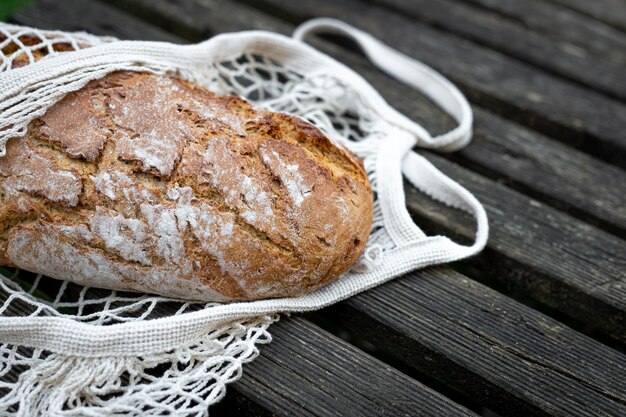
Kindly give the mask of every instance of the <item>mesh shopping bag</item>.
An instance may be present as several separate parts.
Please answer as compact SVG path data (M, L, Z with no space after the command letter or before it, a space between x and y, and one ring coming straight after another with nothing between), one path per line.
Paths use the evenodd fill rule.
M452 152L467 144L471 137L472 114L466 99L451 83L430 68L391 49L365 33L334 19L317 19L300 26L292 38L258 30L221 35L196 45L178 45L156 42L121 41L79 33L48 31L0 24L0 156L8 139L26 135L28 124L67 94L115 70L147 71L159 74L173 73L217 93L239 95L266 109L294 114L314 123L333 141L349 148L362 159L374 192L374 222L365 252L351 270L325 287L301 297L224 304L191 302L150 295L91 288L27 272L0 267L0 412L4 415L109 415L122 412L126 415L206 415L209 406L223 398L227 384L241 377L242 365L258 356L257 345L271 341L267 328L283 313L319 309L418 268L457 260L478 253L486 243L488 227L485 211L478 201L468 192L411 149L416 146ZM392 109L362 77L338 62L305 44L302 39L312 32L331 32L352 37L375 64L391 75L423 92L458 121L458 128L434 138L425 129ZM430 197L475 216L477 223L475 243L462 246L443 236L427 236L412 220L404 204L403 178Z

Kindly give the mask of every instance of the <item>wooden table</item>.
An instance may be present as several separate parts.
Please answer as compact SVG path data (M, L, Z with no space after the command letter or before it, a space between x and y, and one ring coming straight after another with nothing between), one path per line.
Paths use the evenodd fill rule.
M274 339L257 360L245 367L243 379L230 386L226 399L212 410L213 415L389 415L618 416L626 416L626 114L626 4L619 0L526 0L374 0L263 0L219 1L117 0L106 2L79 0L44 0L17 12L11 19L16 23L47 28L87 31L130 39L155 39L181 43L200 41L220 32L260 29L289 34L298 23L315 16L335 16L374 34L387 43L431 65L453 80L471 100L475 113L475 139L469 147L450 156L423 152L435 165L473 191L488 210L492 229L488 248L479 256L459 263L415 272L315 314L285 318L271 328ZM396 108L436 133L450 128L452 122L425 98L376 71L349 44L335 45L321 39L316 46L336 56L365 76ZM430 233L444 232L463 240L473 232L470 219L434 203L417 192L407 188L407 204L416 221Z

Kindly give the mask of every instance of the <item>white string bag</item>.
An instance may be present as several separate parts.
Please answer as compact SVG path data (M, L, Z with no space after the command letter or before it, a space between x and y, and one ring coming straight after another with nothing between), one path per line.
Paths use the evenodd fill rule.
M46 31L0 24L2 59L0 67L0 154L4 155L6 140L26 134L27 125L67 93L115 70L149 71L161 74L174 72L217 93L240 95L265 108L301 116L318 126L333 140L352 149L363 161L374 191L374 223L365 253L351 271L327 286L302 297L226 304L188 302L152 295L127 293L91 288L5 268L0 283L0 295L4 300L0 310L0 409L2 415L100 416L109 415L207 415L207 408L225 395L225 385L241 377L242 365L258 356L257 344L271 341L267 328L283 312L301 312L322 308L417 268L461 259L479 252L487 242L488 226L485 210L471 194L410 149L415 146L450 151L466 145L471 137L472 114L468 103L458 89L432 69L389 48L367 34L333 19L314 19L297 28L293 39L272 33L255 31L219 35L200 44L183 46L156 42L120 41L83 34ZM423 92L458 121L458 128L434 138L426 130L392 109L360 75L300 41L312 32L332 32L352 37L379 68ZM473 214L477 222L476 241L470 246L460 245L443 236L426 236L412 221L406 209L403 188L403 175L417 188L438 201ZM20 68L12 68L20 54L25 54L31 64ZM48 55L34 64L34 54L43 47Z

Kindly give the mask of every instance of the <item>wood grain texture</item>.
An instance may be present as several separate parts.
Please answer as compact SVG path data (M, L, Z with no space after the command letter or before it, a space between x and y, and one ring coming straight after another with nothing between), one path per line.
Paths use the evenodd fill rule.
M567 7L571 9L592 17L596 19L604 22L622 30L626 31L626 9L623 2L619 0L606 0L592 1L592 2L584 0L550 0L553 2Z
M502 415L599 416L626 416L626 385L623 376L626 371L626 356L602 345L531 309L445 268L438 267L419 271L357 296L325 311L326 316L349 329L352 335L374 343L387 354L436 379L441 383L495 410Z
M532 203L540 204L535 200L523 197L513 201L520 204L511 205L511 195L521 196L492 181L486 181L476 196L492 210L490 214L492 230L489 247L494 247L494 255L487 258L490 251L486 251L477 259L489 259L481 263L474 276L485 280L485 272L505 288L522 291L528 295L609 333L614 337L623 341L625 332L624 301L624 242L559 213L543 205L541 209L532 208ZM438 206L414 193L408 195L408 204L418 212L427 206L430 220L438 224L454 225L458 214L450 210L448 217L442 215ZM469 171L464 170L451 176L457 179L463 178ZM608 249L604 244L604 238L612 242ZM548 169L554 161L546 159ZM597 171L610 174L611 170L601 170ZM560 181L550 186L557 189ZM621 212L620 206L615 206L616 211ZM550 157L558 155L557 149ZM598 183L590 183L591 189ZM586 199L583 192L580 199ZM554 258L562 261L555 263ZM624 195L618 191L615 195ZM542 177L535 177L534 182ZM619 174L623 171L613 170ZM605 200L602 195L599 201ZM523 167L519 172L523 174Z
M525 27L546 37L559 40L565 49L569 49L572 54L578 53L578 48L582 48L581 52L587 50L604 57L614 63L624 65L626 61L626 35L621 31L606 24L557 4L542 0L526 0L522 2L518 0L455 0L463 1L499 14L504 17L515 20Z
M284 319L271 327L272 343L261 348L261 356L245 366L243 378L233 384L233 389L263 407L279 415L290 416L322 416L339 415L362 416L417 416L474 415L467 410L454 404L396 370L371 357L301 318L293 317Z
M378 0L377 3L417 20L436 27L530 64L534 65L546 71L598 90L605 94L622 100L626 99L626 83L622 82L626 68L626 64L612 61L584 46L575 47L559 38L549 37L528 29L520 22L486 10L452 0L442 0L435 2L424 0Z
M54 0L40 0L20 10L11 17L11 21L24 25L30 25L45 29L58 29L68 31L87 31L97 35L142 40L154 40L180 43L179 38L155 26L149 25L136 28L135 19L115 9L94 1L68 0L61 2ZM82 23L82 19L86 19L90 22L88 27Z
M474 107L475 122L474 129L474 138L472 144L461 151L448 157L453 160L523 193L618 236L622 238L626 238L626 194L621 191L626 181L626 172L589 155L556 142L543 135L476 107Z
M269 15L260 14L248 6L231 1L197 0L181 2L177 1L123 0L109 0L109 3L126 12L139 18L147 20L162 27L171 28L172 32L191 41L198 41L205 40L208 35L241 30L265 30L277 32L289 35L293 29L293 25Z
M367 3L351 0L336 2L329 0L304 0L297 3L283 0L265 0L253 3L260 7L268 7L272 13L281 15L296 23L304 21L311 17L334 16L369 32L383 41L439 70L457 84L472 101L479 105L558 139L571 146L579 147L585 151L617 164L626 159L626 139L623 135L626 125L626 105L596 92L548 74L529 65L440 30L435 29L404 16Z
M623 240L585 224L530 198L472 172L431 153L427 153L428 159L475 194L487 210L490 222L490 235L487 249L469 261L475 268L473 276L485 281L494 280L501 286L510 290L520 291L575 318L605 331L622 342L626 342L626 245ZM468 217L434 202L411 187L406 187L408 208L417 218L418 224L427 224L432 233L440 232L468 237L473 234L473 223Z

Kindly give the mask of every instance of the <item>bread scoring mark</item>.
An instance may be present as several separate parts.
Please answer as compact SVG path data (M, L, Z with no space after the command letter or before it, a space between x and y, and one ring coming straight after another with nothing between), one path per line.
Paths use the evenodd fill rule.
M231 207L236 207L245 212L250 213L247 217L251 224L260 227L274 228L273 218L274 219L273 201L266 191L252 178L240 169L240 163L229 149L229 141L220 137L215 137L205 145L207 146L201 154L203 164L202 168L205 180L223 196L224 202Z
M188 186L180 187L175 183L175 187L168 190L167 195L170 200L177 200L180 196L181 190L185 189L192 190L194 198L204 203L208 203L212 207L221 213L231 213L235 220L234 225L251 236L265 243L284 254L293 258L289 262L301 263L302 259L296 254L293 246L289 242L284 240L278 241L273 240L269 235L254 226L256 218L256 213L248 210L246 205L243 212L235 206L228 204L222 194L216 190L204 187L198 187L194 190ZM224 232L232 231L234 226L229 223L225 223ZM237 195L237 191L231 190L231 194L233 197Z
M206 195L219 206L220 210L227 210L236 215L236 224L247 232L250 236L268 244L290 257L289 263L302 264L302 257L294 251L295 234L293 229L284 234L284 229L290 227L283 215L277 216L274 210L277 206L277 198L261 171L263 165L247 161L241 155L230 148L231 144L229 140L217 136L212 138L203 146L194 146L182 157L180 173L188 175L192 172L202 172L194 191L199 198Z
M43 117L37 121L38 126L35 130L36 135L42 139L58 145L69 155L76 158L81 158L90 162L96 160L111 134L102 111L99 107L101 98L94 94L87 94L79 92L67 94L56 106L51 107Z
M298 170L299 166L295 164L287 164L276 151L268 151L265 149L260 149L260 151L263 161L280 180L287 190L291 199L296 207L300 207L304 201L312 193L313 184L306 182L304 178Z
M152 263L147 255L145 246L148 236L146 225L142 221L135 219L128 219L119 214L111 214L101 207L97 207L95 215L91 218L90 225L91 231L95 237L102 239L106 247L111 250L116 251L124 259L146 265L151 265Z
M318 129L310 123L300 117L283 113L273 113L271 117L273 121L282 127L280 139L286 142L294 144L305 151L310 159L317 161L331 173L335 179L343 176L357 179L369 188L369 185L361 160L343 146L335 144Z
M135 178L131 177L122 171L115 170L111 168L106 168L94 175L89 176L89 180L96 190L114 203L112 208L118 210L127 215L138 215L139 203L148 202L153 203L157 201L157 195L146 188L144 183Z
M77 206L82 189L82 183L74 172L59 169L53 161L34 152L29 145L27 140L13 139L7 143L7 154L4 158L0 158L0 175L7 177L0 183L6 200L17 198L23 193L29 193L43 196L53 202L62 203L69 206Z
M168 191L169 198L176 201L176 205L172 207L161 205L152 205L142 204L141 210L149 225L158 237L157 250L163 257L168 257L169 253L172 261L185 255L184 251L183 236L186 230L190 231L200 244L204 252L214 258L219 266L222 273L232 277L240 277L253 272L248 270L249 264L247 258L227 256L232 251L247 240L244 234L245 230L237 221L237 214L229 211L225 212L220 211L213 206L199 200L193 196L193 190L189 187L177 187ZM254 252L250 250L250 256L254 256ZM160 228L154 225L166 225Z
M161 259L170 262L176 262L186 255L183 239L184 229L188 226L194 228L199 224L210 224L207 217L208 213L213 212L214 223L220 223L220 228L215 230L214 234L219 233L220 241L228 246L229 242L222 240L234 234L234 225L251 235L267 242L283 253L289 254L293 253L293 248L284 247L270 240L261 232L257 230L251 225L239 220L238 210L228 205L219 193L196 190L198 197L194 196L194 191L189 187L180 187L176 184L165 191L169 200L176 202L174 208L167 205L154 204L156 200L154 196L145 189L141 189L140 183L122 172L106 170L90 178L97 190L113 201L123 200L131 207L136 206L140 207L138 215L147 222L147 234L157 237L153 248ZM214 251L214 255L224 272L233 274L236 270L236 265L228 264L220 253ZM207 234L199 235L195 233L196 239ZM178 220L178 231L175 224ZM232 216L227 215L232 212Z
M93 173L97 171L97 166L81 158L71 156L57 143L45 140L37 136L36 132L29 132L28 137L29 144L32 150L36 153L52 162L57 166L65 170L70 170L80 175Z
M127 160L135 160L141 162L143 171L149 172L154 169L160 176L169 176L174 169L182 143L178 140L172 138L160 136L157 132L157 128L138 137L124 136L117 142L120 157Z

